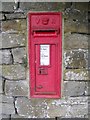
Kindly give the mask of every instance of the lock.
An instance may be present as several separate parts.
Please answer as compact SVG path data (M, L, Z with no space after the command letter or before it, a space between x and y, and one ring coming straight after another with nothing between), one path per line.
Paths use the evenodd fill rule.
M39 74L42 75L47 75L48 73L48 69L46 68L39 68Z

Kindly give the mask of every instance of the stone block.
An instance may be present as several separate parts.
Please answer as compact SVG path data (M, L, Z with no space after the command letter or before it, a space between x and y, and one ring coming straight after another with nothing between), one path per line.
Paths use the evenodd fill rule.
M75 9L80 10L83 12L83 11L87 11L87 13L89 9L88 4L88 2L84 1L86 2L82 2L81 4L76 2L75 4L74 2L75 8Z
M13 97L7 96L3 94L1 94L0 97L0 103L4 103L13 104L14 100Z
M48 111L48 116L51 118L55 117L66 118L74 118L78 117L76 118L81 117L79 118L83 117L84 119L84 116L88 114L88 97L66 97L68 98L63 98L55 100L53 100L49 101L47 105ZM84 111L85 109L85 113ZM61 120L63 120L62 118Z
M10 50L0 50L0 64L12 64L13 61L12 58Z
M18 48L12 49L13 59L14 57L14 63L23 63L23 59L27 58L26 57L26 48L25 47L23 48Z
M86 84L85 95L90 96L90 82L86 82Z
M9 12L15 11L14 10L15 3L13 2L2 2L2 11L6 12L4 11Z
M4 80L1 76L0 79L0 93L4 93Z
M19 80L21 81L6 81L5 86L5 94L11 96L27 96L28 94L28 86L27 81L21 80L23 81Z
M29 118L43 118L48 117L47 110L47 101L46 103L45 99L37 99L39 98L36 99L32 98L34 99L30 99L23 97L24 98L19 97L21 98L17 98L15 104L15 105L17 109L18 115L23 116L21 115L26 116Z
M22 120L23 119L28 120L28 116L20 116L16 114L12 114L11 116L11 120L14 120L12 119L17 120Z
M88 49L88 41L89 35L79 34L74 34L76 33L70 34L72 33L67 33L66 35L65 33L64 45L64 49L68 50L75 49Z
M75 9L75 4L73 3L72 7L68 8L64 11L64 17L65 19L64 24L65 22L64 27L65 25L64 30L65 34L67 32L69 32L74 33L72 32L77 33L88 33L88 11L84 11L85 6L84 8L83 6L83 11L79 9Z
M85 90L86 86L85 82L71 81L64 81L64 85L63 96L78 96L85 95Z
M64 67L68 69L77 69L88 68L88 50L76 49L78 50L68 50L64 52Z
M89 73L89 71L84 69L65 69L64 72L64 80L78 80L76 81L81 80L82 81L83 80L88 81L86 80L90 80Z
M13 32L11 30L15 31L22 34L23 32L23 34L27 34L27 20L25 19L18 19L14 20L2 21L2 31L7 32L11 32L9 31ZM24 38L24 37L23 36L23 38Z
M11 114L15 114L14 104L1 103L3 104L0 103L2 106L2 114L10 115Z
M23 66L24 65L16 64L14 65L3 65L2 68L2 75L6 78L11 80L15 80L24 79L26 78L26 74L25 69Z
M53 2L48 2L42 1L44 2L21 2L20 7L20 9L24 11L24 12L28 11L27 12L32 10L35 11L57 11L58 10L63 11L65 6L65 4L61 3L57 2L59 3Z
M2 46L0 46L2 48L13 48L21 46L25 46L25 44L26 40L24 35L22 34L9 34L4 32L0 34L2 34Z
M1 117L2 119L0 120L10 120L10 115L2 114Z
M17 19L15 20L20 19L26 19L26 15L22 12L17 12L19 11L15 12L11 14L5 14L7 20L12 20Z

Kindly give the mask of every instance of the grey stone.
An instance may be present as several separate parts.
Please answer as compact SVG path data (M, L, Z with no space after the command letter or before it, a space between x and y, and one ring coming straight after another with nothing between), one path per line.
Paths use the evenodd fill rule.
M64 48L68 50L71 49L88 49L88 41L89 35L79 34L74 34L68 33L66 34L65 35L64 44Z
M8 32L8 33L15 33L16 32L17 33L21 34L21 36L23 36L23 37L21 37L22 39L25 38L25 35L27 35L27 20L25 19L8 20L8 21L2 21L2 31L4 31L4 32ZM12 31L15 31L15 32ZM24 34L22 35L22 34ZM21 41L21 40L20 40Z
M85 104L81 105L74 105L69 107L70 112L69 110L69 112L72 118L75 117L73 118L79 117L84 118L84 116L88 114L88 103L87 105Z
M64 81L64 85L63 96L78 96L86 94L85 93L85 89L86 85L85 82L71 81Z
M3 81L0 80L0 93L3 93Z
M14 80L23 79L27 78L26 77L25 68L24 69L23 65L17 64L13 65L3 65L2 68L2 74L5 78L13 80L12 79Z
M0 75L0 93L4 93L4 90L3 92L4 88L4 80Z
M51 118L55 117L55 116L63 118L72 118L79 117L83 117L88 114L88 97L66 97L68 98L63 98L59 99L55 100L57 99L49 101L47 105L48 111L48 116ZM85 113L84 111L85 109Z
M9 120L10 120L10 115L2 114L1 117L2 115L1 119L2 118L1 120L6 120L4 119Z
M12 58L11 54L9 50L0 50L0 64L12 64Z
M2 114L15 114L14 104L1 103L3 104L0 103L2 106Z
M3 94L1 94L0 97L0 103L4 103L13 104L14 100L13 97L7 96Z
M5 14L7 19L9 20L20 19L26 19L26 15L23 13L21 13L17 11L12 14Z
M88 104L88 101L89 97L87 96L82 97L84 96L82 96L76 97L64 96L66 97L61 97L61 99L58 99L52 100L49 102L48 103L48 104L57 106L66 105L76 105L80 104L80 105L84 104Z
M28 94L28 86L27 81L21 80L23 81L19 80L21 81L6 81L5 86L5 94L11 96L27 96Z
M86 82L85 95L90 96L90 82Z
M30 116L28 117L33 118L34 114L34 107L32 107L32 105L31 100L30 100L26 98L17 98L16 103L15 101L15 105L17 109L17 111L19 116Z
M9 34L4 32L0 34L2 34L2 46L0 46L2 48L12 48L20 46L25 46L25 36L22 34Z
M66 32L77 33L77 32L80 33L88 33L89 32L88 29L88 12L87 11L83 11L78 9L78 10L73 8L69 8L65 10L64 15L65 18L64 27L65 25L64 30L65 34Z
M21 2L20 7L20 9L24 11L24 12L27 11L28 12L32 10L35 11L55 11L60 10L60 11L64 10L65 4L61 3L59 3L51 2L51 3L43 1L44 2L39 3L41 2Z
M14 60L14 63L23 63L23 59L26 58L26 51L25 46L24 48L20 48L12 49L13 56Z
M75 50L68 50L64 52L64 67L74 69L72 68L76 69L74 68L79 69L84 68L88 68L88 50L83 50L85 49L81 50L83 49L79 49Z
M88 70L84 69L65 69L64 72L64 80L78 80L76 81L80 80L83 81L81 80L87 81L88 80L89 82L90 79Z
M37 99L39 98L35 99L30 99L23 97L24 98L19 97L21 98L17 98L15 104L15 105L17 109L18 114L21 116L23 115L24 116L28 116L28 118L42 118L47 117L48 113L47 115L47 101L46 103L45 99Z
M24 115L21 116L16 114L12 114L11 116L11 120L15 119L20 120L24 119L27 120L29 120L25 118L27 118L29 117L27 116L22 116ZM20 118L21 118L22 119L20 119Z
M2 2L2 11L6 11L10 12L14 11L14 9L15 3L13 2Z

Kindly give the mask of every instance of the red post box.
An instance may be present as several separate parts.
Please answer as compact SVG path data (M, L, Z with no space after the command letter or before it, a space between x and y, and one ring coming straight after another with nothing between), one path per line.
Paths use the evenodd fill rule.
M61 82L62 64L62 17L60 12L41 12L35 13L29 13L28 16L28 42L29 58L30 76L30 96L36 98L60 98L61 96Z

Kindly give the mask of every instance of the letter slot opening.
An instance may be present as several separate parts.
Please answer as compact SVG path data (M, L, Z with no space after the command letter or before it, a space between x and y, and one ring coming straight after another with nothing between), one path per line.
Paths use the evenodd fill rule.
M33 30L33 35L34 37L43 36L47 36L45 37L50 36L57 36L59 32L59 30Z

